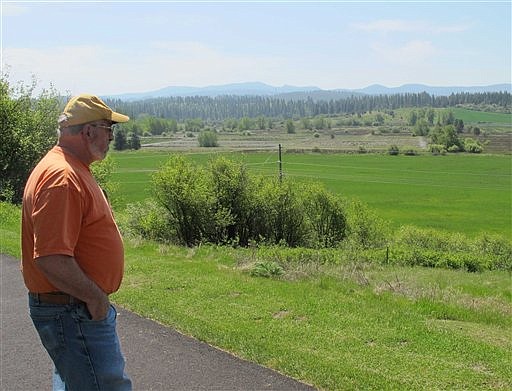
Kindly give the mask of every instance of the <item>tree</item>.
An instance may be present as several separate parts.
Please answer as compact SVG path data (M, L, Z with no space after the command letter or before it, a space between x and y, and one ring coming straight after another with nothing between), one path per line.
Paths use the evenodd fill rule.
M265 129L266 125L266 120L264 116L259 116L257 119L257 121L258 129L263 130Z
M314 124L314 128L318 130L326 128L325 127L325 120L323 117L319 116L318 116L313 119Z
M414 110L412 110L409 114L408 120L408 124L412 126L415 126L417 122L418 118L418 115L416 111Z
M305 117L301 119L302 125L305 130L312 130L313 128L313 126L310 119L307 117Z
M291 134L295 133L295 126L293 122L293 120L289 119L286 121L286 125L287 133Z
M462 119L455 119L454 121L454 125L457 132L458 133L462 133L464 129L464 123Z
M135 133L130 133L128 137L128 144L130 148L130 149L137 150L141 148L141 146L140 137Z
M436 127L434 131L431 136L431 140L432 144L436 144L443 145L449 152L453 152L462 151L463 149L462 143L458 136L456 129L453 125L447 125L443 127Z
M204 147L216 147L218 146L218 142L217 135L215 132L209 130L205 130L200 133L198 137L199 146Z
M413 130L413 134L417 136L425 136L429 134L430 129L426 120L424 119L418 120Z
M203 130L204 125L203 121L199 118L194 118L196 119L187 119L185 122L185 131L188 132L199 132L202 128Z
M114 149L118 151L126 150L127 146L127 138L124 129L119 128L115 130L114 135Z
M429 108L426 113L426 118L428 122L429 125L433 125L434 124L435 112L433 108Z
M0 150L0 200L17 203L21 202L24 185L31 171L37 163L56 142L57 119L60 111L60 102L56 92L52 90L44 91L37 97L32 96L37 83L34 83L30 86L19 86L15 88L10 87L6 78L3 74L0 79L0 139L2 143Z
M244 118L241 118L238 125L240 131L243 131L251 129L252 125L252 121L251 119L247 117L242 117Z

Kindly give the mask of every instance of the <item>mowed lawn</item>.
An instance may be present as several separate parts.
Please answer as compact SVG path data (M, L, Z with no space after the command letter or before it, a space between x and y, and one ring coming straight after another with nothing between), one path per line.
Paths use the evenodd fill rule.
M358 198L366 203L394 226L413 225L475 235L483 232L500 234L510 237L512 233L511 198L511 184L512 170L511 157L506 155L471 155L463 154L440 156L421 155L417 156L391 156L384 154L293 154L283 153L282 158L283 177L308 182L321 181L329 190L348 198ZM117 208L122 208L128 203L140 201L151 196L151 176L170 156L169 151L142 151L133 152L112 152L116 167L113 180L119 183L121 201ZM221 153L229 158L244 161L251 172L271 176L278 176L278 151L254 153ZM217 152L187 153L189 158L204 165Z

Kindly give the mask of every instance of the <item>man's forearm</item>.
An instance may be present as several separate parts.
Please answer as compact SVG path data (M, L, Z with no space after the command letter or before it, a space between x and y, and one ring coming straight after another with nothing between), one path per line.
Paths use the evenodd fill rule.
M52 285L61 291L69 294L85 302L93 319L96 320L104 318L108 310L109 301L107 296L80 268L73 257L62 255L52 255L36 258L36 264Z

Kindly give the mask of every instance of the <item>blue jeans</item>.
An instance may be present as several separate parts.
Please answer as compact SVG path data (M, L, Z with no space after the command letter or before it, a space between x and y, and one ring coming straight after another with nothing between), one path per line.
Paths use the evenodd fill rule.
M54 363L56 370L53 381L54 388L60 388L64 382L65 391L128 391L132 389L131 381L124 372L125 361L121 351L118 337L116 331L116 322L117 312L112 305L105 320L93 322L85 304L57 305L38 302L34 297L29 296L29 303L30 315L42 342Z

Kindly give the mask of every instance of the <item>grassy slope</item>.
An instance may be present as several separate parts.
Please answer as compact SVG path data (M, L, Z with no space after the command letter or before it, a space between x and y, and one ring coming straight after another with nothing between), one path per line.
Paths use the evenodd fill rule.
M146 244L129 244L127 254L127 275L123 287L114 299L129 308L238 355L276 369L325 389L506 389L512 387L512 366L508 356L512 345L510 334L512 308L510 302L509 275L503 272L472 274L463 272L417 268L383 268L367 265L340 265L329 271L330 276L320 273L304 279L275 280L252 277L241 267L251 256L250 252L206 247L187 249Z

